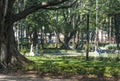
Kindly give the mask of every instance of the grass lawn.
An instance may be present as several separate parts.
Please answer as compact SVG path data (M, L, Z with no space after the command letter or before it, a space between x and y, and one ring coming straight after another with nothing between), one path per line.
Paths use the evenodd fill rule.
M106 77L115 76L120 76L120 61L116 58L106 58L100 57L95 59L92 57L91 56L89 61L85 61L85 57L83 56L59 56L59 57L56 55L46 55L42 57L40 56L30 57L26 57L29 59L35 62L35 64L27 66L24 67L25 70L37 70L39 73L44 74L48 73L50 74L57 75L55 74L64 75L72 75L79 74L93 76L98 76L96 77L103 76L108 76Z

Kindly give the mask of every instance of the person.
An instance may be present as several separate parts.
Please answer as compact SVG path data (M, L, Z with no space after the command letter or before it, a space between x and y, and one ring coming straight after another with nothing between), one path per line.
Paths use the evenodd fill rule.
M100 48L97 48L97 53L98 51L99 55L103 52L102 51Z

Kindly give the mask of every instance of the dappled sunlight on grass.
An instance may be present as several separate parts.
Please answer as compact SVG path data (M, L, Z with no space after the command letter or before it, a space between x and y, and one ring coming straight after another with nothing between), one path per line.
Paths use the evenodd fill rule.
M89 75L102 76L119 76L120 74L120 69L119 71L120 65L120 61L117 61L112 58L108 59L109 58L101 58L93 59L91 56L89 61L84 61L85 57L81 56L73 56L75 57L69 56L63 56L59 57L55 56L37 56L33 57L26 57L29 59L35 62L35 64L34 65L30 65L30 67L31 68L26 68L29 67L29 66L26 66L25 70L36 70L43 74L44 73L58 74L65 75L83 74ZM111 59L113 60L110 60Z

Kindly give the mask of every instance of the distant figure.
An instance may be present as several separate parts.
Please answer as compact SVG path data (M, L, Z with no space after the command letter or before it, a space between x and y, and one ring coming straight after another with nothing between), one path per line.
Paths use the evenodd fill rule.
M96 57L100 56L100 55L102 52L103 51L99 48L97 48L94 52L94 57Z
M96 51L99 53L99 56L102 52L103 51L99 48L98 47Z

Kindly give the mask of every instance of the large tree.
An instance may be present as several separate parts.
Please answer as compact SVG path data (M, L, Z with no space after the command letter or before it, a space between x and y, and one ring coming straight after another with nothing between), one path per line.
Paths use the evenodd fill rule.
M39 0L40 2L35 3L21 11L22 12L16 13L15 13L13 9L14 9L14 3L18 0L0 0L0 64L4 66L4 68L7 68L7 65L11 63L13 58L14 59L15 59L16 62L22 64L27 62L25 61L29 62L25 57L21 55L17 49L15 42L15 40L13 28L13 24L17 21L21 19L26 17L28 15L40 9L53 9L66 8L66 6L64 6L65 2L66 2L71 0L43 0L45 1ZM72 0L71 4L74 1Z

